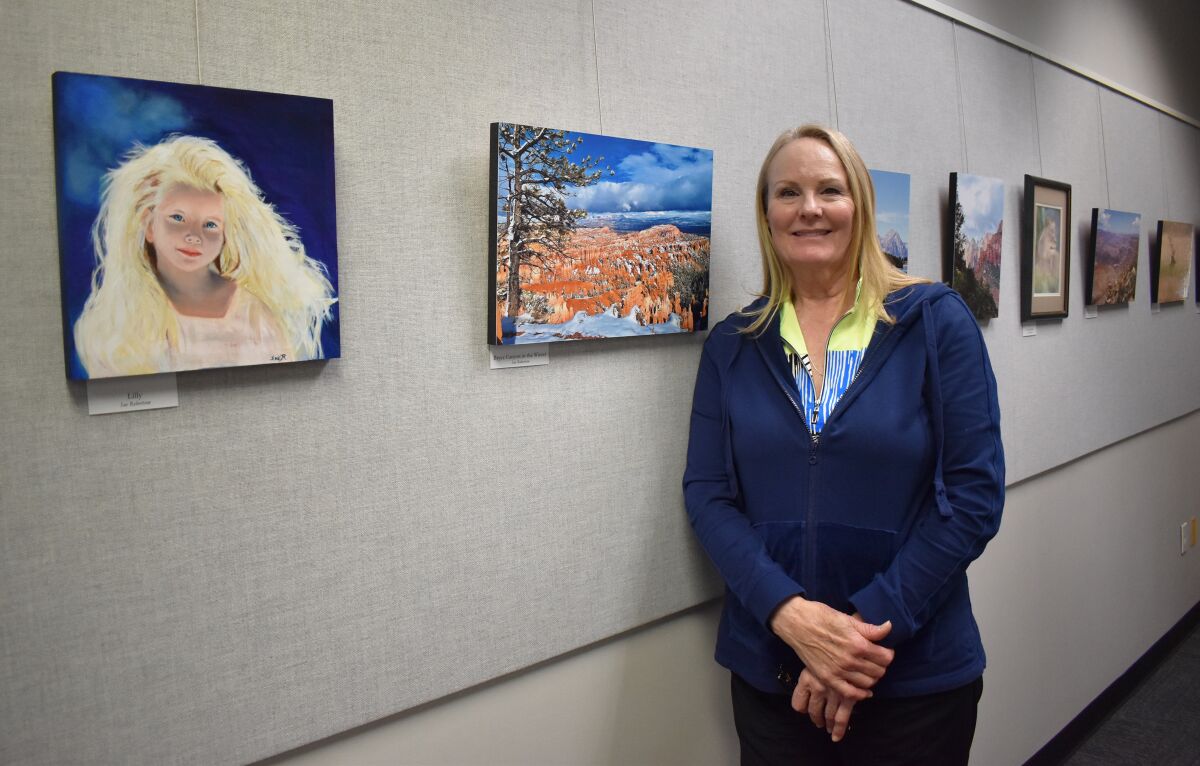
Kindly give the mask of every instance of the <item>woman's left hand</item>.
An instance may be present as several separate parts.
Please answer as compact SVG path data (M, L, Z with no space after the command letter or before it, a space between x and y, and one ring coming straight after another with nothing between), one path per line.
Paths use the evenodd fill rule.
M833 742L840 742L847 730L855 700L844 698L822 683L807 668L802 670L792 696L792 708L798 712L807 713L814 725L827 731L831 736Z

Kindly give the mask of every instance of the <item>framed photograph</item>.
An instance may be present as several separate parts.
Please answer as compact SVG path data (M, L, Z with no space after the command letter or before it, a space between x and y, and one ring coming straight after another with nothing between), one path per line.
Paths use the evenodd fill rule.
M509 123L492 123L489 225L487 340L490 345L539 343L689 332L707 329L713 157L711 150Z
M1141 229L1141 214L1105 209L1093 208L1092 213L1090 246L1086 255L1084 273L1085 305L1117 305L1126 304L1135 300L1137 266Z
M1189 290L1195 243L1195 227L1188 223L1159 220L1157 224L1157 237L1151 260L1151 303L1169 303L1185 301Z
M1000 179L961 173L950 173L948 245L944 270L946 282L961 295L976 318L981 321L997 317L1000 295L1000 268L1002 248L1004 208L1004 186Z
M332 101L326 99L56 71L52 79L60 268L66 374L73 379L105 378L222 367L282 363L339 357L337 240L335 216Z
M911 179L909 174L889 171L870 169L869 173L874 187L877 235L881 249L896 267L907 273L908 269L908 253Z
M1023 205L1021 255L1021 321L1068 316L1070 247L1071 241L1071 188L1069 184L1026 175Z

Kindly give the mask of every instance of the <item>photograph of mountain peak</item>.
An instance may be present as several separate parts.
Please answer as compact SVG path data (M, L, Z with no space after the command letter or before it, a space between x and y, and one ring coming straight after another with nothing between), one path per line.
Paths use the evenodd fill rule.
M491 124L491 184L489 270L488 343L493 345L535 343L688 332L707 329L713 155L711 150L509 123Z
M869 170L875 193L875 213L877 228L877 238L884 253L897 268L907 273L908 269L908 254L911 178L909 174L875 169Z

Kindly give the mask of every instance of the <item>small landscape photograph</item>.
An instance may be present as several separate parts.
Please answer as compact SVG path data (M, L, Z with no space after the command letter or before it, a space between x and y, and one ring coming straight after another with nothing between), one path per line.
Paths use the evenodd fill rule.
M509 123L494 123L491 128L492 200L490 222L488 344L505 345L693 332L707 329L712 196L713 152L705 149Z
M1093 212L1092 235L1092 249L1089 266L1091 275L1089 292L1086 301L1089 305L1119 305L1135 300L1138 252L1140 244L1142 216L1138 213L1095 208Z

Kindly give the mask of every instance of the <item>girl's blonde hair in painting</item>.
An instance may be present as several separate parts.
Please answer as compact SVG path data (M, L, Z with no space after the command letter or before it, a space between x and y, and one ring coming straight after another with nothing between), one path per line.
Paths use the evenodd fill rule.
M308 256L295 228L270 206L244 166L210 139L176 134L153 146L136 145L102 180L101 207L91 233L97 264L93 273L91 293L74 328L76 349L89 376L143 374L170 370L170 351L179 347L179 325L174 311L157 277L152 246L145 239L152 212L169 189L180 184L223 196L225 220L224 244L215 264L219 273L263 302L282 330L294 360L321 358L320 330L336 300L324 265Z
M854 210L849 251L854 255L857 265L854 276L863 280L859 299L862 305L871 309L878 319L892 324L895 320L884 308L884 300L891 292L906 286L929 282L923 278L908 275L892 265L881 249L876 232L875 193L870 174L863 160L848 138L841 132L815 124L807 124L785 131L777 138L762 162L757 181L756 217L763 276L762 296L767 298L766 304L747 314L754 319L742 332L753 333L762 331L772 320L785 300L789 299L792 287L788 273L774 248L766 212L768 200L768 173L771 162L781 149L793 141L805 138L817 139L827 144L839 158L845 170Z

